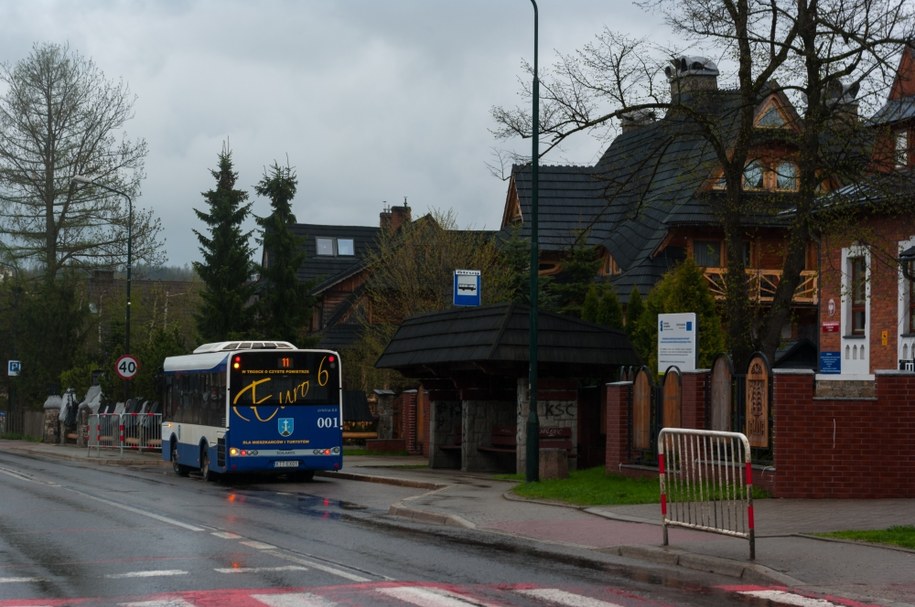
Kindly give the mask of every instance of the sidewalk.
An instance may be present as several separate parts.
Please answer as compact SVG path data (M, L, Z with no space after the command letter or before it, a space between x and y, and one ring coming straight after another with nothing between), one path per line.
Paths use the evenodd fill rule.
M589 555L600 561L612 556L650 563L651 567L683 568L718 574L732 578L731 591L756 592L780 605L878 605L882 607L915 607L915 552L854 543L829 541L813 537L813 533L846 529L876 529L915 524L915 500L755 500L756 561L750 561L747 540L678 528L669 528L669 546L663 547L659 505L593 507L586 509L514 499L509 492L513 484L488 474L428 469L425 457L346 457L344 471L322 474L329 477L406 485L429 490L390 506L389 514L418 522L472 529L511 538L527 538L560 557L565 552ZM116 465L167 465L158 453L104 450L99 454L77 447L0 440L0 451L20 452ZM798 602L797 595L821 598L832 602ZM781 587L794 594L788 598L774 591Z

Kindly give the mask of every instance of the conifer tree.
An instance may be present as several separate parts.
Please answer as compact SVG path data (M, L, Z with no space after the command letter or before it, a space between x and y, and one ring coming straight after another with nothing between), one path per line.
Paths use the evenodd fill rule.
M194 267L204 283L201 307L195 317L200 338L207 342L244 337L250 328L249 315L249 302L254 292L254 285L251 280L253 272L252 251L249 241L251 232L242 232L242 225L250 211L251 203L245 203L248 196L246 192L236 189L237 174L233 169L231 153L226 144L218 158L218 170L210 170L216 182L216 188L202 194L209 207L207 212L194 209L198 218L208 225L208 234L193 230L199 241L204 262L194 262Z
M297 189L297 177L291 166L281 167L276 162L255 187L256 194L270 199L272 212L269 216L256 220L263 231L264 262L258 266L260 277L258 285L258 327L264 338L281 339L297 342L303 325L310 313L312 303L309 299L306 285L298 279L297 272L305 258L305 250L300 239L292 233L289 227L297 222L291 204Z
M625 327L627 334L631 338L636 325L644 309L644 302L641 293L638 288L634 286L630 294L628 302L625 311Z
M589 286L582 305L581 318L589 322L598 322L600 302L601 297L597 283L593 283Z
M623 329L623 315L621 305L615 289L612 285L607 284L603 286L599 302L597 319L597 323L612 329Z

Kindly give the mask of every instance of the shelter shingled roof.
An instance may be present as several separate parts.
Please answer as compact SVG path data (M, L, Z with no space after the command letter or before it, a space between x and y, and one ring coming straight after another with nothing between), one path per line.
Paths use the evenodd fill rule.
M447 377L466 370L520 377L527 374L529 354L529 307L518 304L497 304L472 308L463 308L417 316L404 321L376 363L376 367L395 369L412 378ZM638 364L638 359L625 333L569 317L542 311L538 315L538 374L545 377L608 377L616 366Z

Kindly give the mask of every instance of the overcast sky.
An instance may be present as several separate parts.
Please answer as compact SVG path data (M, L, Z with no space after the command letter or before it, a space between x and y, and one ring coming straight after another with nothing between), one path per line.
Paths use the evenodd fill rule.
M433 209L454 210L461 227L498 229L507 185L489 173L493 147L510 148L529 154L530 142L494 140L491 106L525 104L518 96L522 60L533 60L533 9L526 0L0 0L0 60L13 64L28 56L35 42L65 43L96 64L110 81L124 80L137 97L127 135L148 141L147 176L135 205L153 209L163 223L168 265L182 266L201 259L193 229L205 230L191 209L206 209L201 193L215 187L211 173L224 142L228 140L241 187L250 193L254 214L265 215L270 206L252 190L274 160L294 166L300 181L293 209L300 223L376 226L383 205L409 203L417 216ZM604 26L636 36L657 33L657 22L626 0L539 0L540 67L551 64L556 50L568 53L592 41ZM593 164L602 145L582 135L578 140L542 160L547 164Z

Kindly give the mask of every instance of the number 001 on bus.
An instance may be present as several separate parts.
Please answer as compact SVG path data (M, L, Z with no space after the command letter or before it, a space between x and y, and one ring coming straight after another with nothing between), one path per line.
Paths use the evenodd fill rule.
M166 358L163 365L164 379L162 438L164 459L170 460L176 473L183 476L197 469L208 481L221 474L250 473L284 474L296 480L310 480L316 470L339 470L342 466L342 393L339 355L335 351L299 349L287 342L245 342L237 341L201 345L191 354Z

